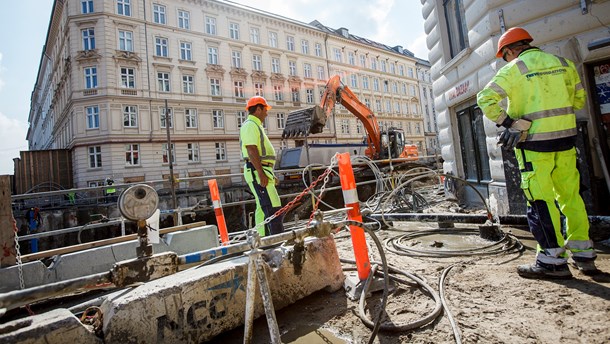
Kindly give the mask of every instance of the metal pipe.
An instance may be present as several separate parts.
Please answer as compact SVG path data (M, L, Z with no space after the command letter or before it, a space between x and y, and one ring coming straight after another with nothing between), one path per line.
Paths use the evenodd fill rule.
M250 344L252 339L254 312L256 283L255 260L254 250L250 252L248 268L248 277L247 284L246 301L246 305L244 323L244 344Z
M122 219L117 219L115 220L110 220L106 222L102 222L91 224L87 224L83 226L73 227L39 233L20 236L19 239L20 241L51 236L63 234L70 233L78 231L85 229L90 229L110 226L113 225L121 224L124 229L124 223Z
M272 297L263 263L265 264L259 251L254 256L257 275L262 299L265 311L271 342L274 344L281 344L281 338L274 309Z

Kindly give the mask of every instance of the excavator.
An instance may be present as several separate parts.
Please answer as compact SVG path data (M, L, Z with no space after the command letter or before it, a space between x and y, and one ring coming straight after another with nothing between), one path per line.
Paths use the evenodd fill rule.
M334 75L327 83L320 104L312 107L290 112L282 134L283 139L305 137L311 134L321 133L336 104L341 104L361 121L367 133L366 140L367 145L363 154L374 160L385 159L395 159L400 158L410 160L418 160L417 145L405 145L404 134L401 129L390 128L386 131L380 130L376 117L368 107L362 103L348 86L342 84L339 75ZM283 152L281 160L285 162L280 168L300 167L298 166L286 166L286 160L294 162L295 150L301 152L300 147ZM351 147L343 150L348 151L352 150ZM339 147L351 145L335 145ZM331 145L318 145L322 146L333 146ZM355 154L359 151L354 149ZM329 161L322 161L323 164Z

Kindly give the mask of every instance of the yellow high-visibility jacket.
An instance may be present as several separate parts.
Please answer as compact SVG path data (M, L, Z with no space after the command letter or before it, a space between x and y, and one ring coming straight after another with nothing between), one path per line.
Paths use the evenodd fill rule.
M524 118L532 121L526 140L520 144L521 148L538 151L547 151L564 150L573 147L577 132L575 111L584 107L586 94L573 62L567 59L547 53L533 47L523 51L518 58L501 68L495 76L477 96L477 102L486 117L495 122L498 126L503 125L508 128L513 120ZM499 104L504 98L508 98L506 112Z

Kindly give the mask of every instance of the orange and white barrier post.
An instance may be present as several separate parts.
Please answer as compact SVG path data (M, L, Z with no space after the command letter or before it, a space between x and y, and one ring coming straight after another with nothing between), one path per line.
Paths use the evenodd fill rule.
M358 195L349 153L341 153L338 160L340 179L344 200L345 206L352 208L348 212L348 219L360 222L362 222L362 217L360 210ZM369 259L364 230L357 226L350 226L350 230L359 280L366 280L370 273L371 267Z
M226 223L223 210L221 205L220 196L218 188L216 179L209 179L208 182L214 210L216 218L221 239L223 245L228 245L229 241Z

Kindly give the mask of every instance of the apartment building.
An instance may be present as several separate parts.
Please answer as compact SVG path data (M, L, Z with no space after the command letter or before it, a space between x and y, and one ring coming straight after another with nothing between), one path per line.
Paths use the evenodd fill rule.
M295 140L281 140L281 133L289 112L319 103L327 79L336 73L372 109L383 126L403 128L408 138L425 150L425 143L415 56L401 47L391 47L349 34L347 29L332 29L316 21L308 24L226 1L148 0L55 0L37 79L32 95L27 138L30 150L65 149L72 152L74 187L96 186L108 177L124 183L168 178L171 155L174 174L179 178L240 172L242 165L238 135L241 124L247 117L245 105L248 98L255 95L264 95L273 107L265 123L269 136L277 150L295 145ZM356 118L339 106L326 131L311 138L312 142L360 142L366 133Z
M426 149L425 154L430 156L433 155L440 154L440 149L438 143L438 125L436 119L436 114L434 106L434 102L432 84L432 80L430 72L430 64L427 60L418 59L416 63L417 78L419 82L419 91L421 102L421 110L424 120L424 131L426 143Z
M476 95L505 63L495 55L499 38L508 28L519 26L529 31L535 40L531 44L548 52L568 58L575 63L587 94L586 108L576 112L579 132L577 147L581 177L581 192L590 213L607 213L610 160L610 134L610 99L607 92L610 82L610 1L558 0L554 1L480 0L421 0L427 38L439 132L439 141L444 161L444 171L467 180L488 198L492 210L500 214L524 213L526 203L519 185L519 173L513 152L502 149L497 143L498 128L483 116L476 102ZM465 203L481 203L480 198L468 188L457 184L457 192Z

